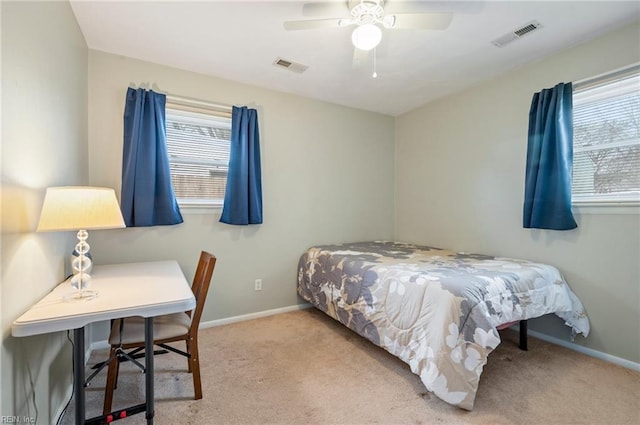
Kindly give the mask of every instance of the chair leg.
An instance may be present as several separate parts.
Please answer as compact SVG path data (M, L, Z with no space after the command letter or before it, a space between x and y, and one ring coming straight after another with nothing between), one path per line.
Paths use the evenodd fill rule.
M119 360L114 347L111 347L110 352L108 370L106 383L105 388L105 394L103 406L103 414L106 415L111 412L113 398L113 394L115 389L118 374L119 370Z
M190 368L192 371L194 386L194 399L197 400L202 398L202 391L200 371L199 360L198 346L197 341L197 336L192 339L188 345L190 355L189 360Z
M187 353L191 353L191 349L190 340L188 337L185 341L186 345L186 351ZM188 360L188 373L192 373L193 371L191 357L189 357Z

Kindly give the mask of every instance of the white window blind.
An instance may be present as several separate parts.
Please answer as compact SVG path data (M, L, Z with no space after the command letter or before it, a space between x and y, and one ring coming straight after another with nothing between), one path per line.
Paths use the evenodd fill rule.
M231 126L231 119L224 114L202 110L195 112L193 108L185 108L167 103L166 110L166 136L172 182L178 203L183 206L214 205L221 205L224 199L227 176L229 157Z
M574 151L572 197L575 204L587 204L636 203L640 202L640 66L635 66L630 68L597 78L583 84L577 84L574 88L573 101Z

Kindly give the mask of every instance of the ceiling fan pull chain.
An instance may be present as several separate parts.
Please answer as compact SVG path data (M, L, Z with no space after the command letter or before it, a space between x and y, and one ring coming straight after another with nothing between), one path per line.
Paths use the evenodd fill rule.
M372 78L377 78L376 65L377 65L376 60L376 52L377 50L374 46L373 53L373 71Z

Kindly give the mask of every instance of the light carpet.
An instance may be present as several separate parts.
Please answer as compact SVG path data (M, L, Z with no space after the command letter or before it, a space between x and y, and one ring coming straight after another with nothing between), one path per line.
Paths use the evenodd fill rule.
M429 393L406 364L315 309L310 309L201 330L199 336L204 399L192 401L193 387L191 375L186 372L186 359L172 353L155 356L156 375L155 382L156 399L155 424L524 424L640 424L640 373L615 365L530 337L528 352L517 349L518 333L510 330L501 331L502 343L490 356L481 378L474 409L470 412L451 406ZM128 362L121 365L119 384L114 396L114 409L142 402L144 398L144 375ZM101 414L106 369L86 390L88 416ZM116 422L120 424L146 424L144 413ZM106 358L108 351L98 350L91 355L89 366ZM73 424L73 402L61 423Z

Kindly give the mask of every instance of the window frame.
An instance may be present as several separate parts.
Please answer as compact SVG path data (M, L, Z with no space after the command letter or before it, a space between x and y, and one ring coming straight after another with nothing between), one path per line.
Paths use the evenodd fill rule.
M608 198L597 195L580 195L576 196L573 191L574 187L572 178L572 189L571 187L572 198L571 205L580 213L626 214L636 214L640 212L640 200L637 193L631 193L623 195L618 195L614 198ZM588 79L577 82L573 84L573 97L577 93L583 92L630 76L640 76L640 62L639 62L608 72L604 73ZM573 140L574 158L576 148L575 139Z
M207 102L167 96L165 110L166 122L169 122L170 117L180 117L181 121L192 123L198 125L209 126L213 121L218 128L223 128L231 130L231 107L213 104ZM212 210L222 209L224 201L224 193L222 198L180 198L176 193L176 199L180 208L195 212L199 210L203 212L208 212ZM228 162L220 161L178 161L172 160L172 156L168 155L169 164L181 163L186 164L204 164L216 167L222 166L227 168L226 174L228 175ZM230 148L230 138L229 140L229 150Z

